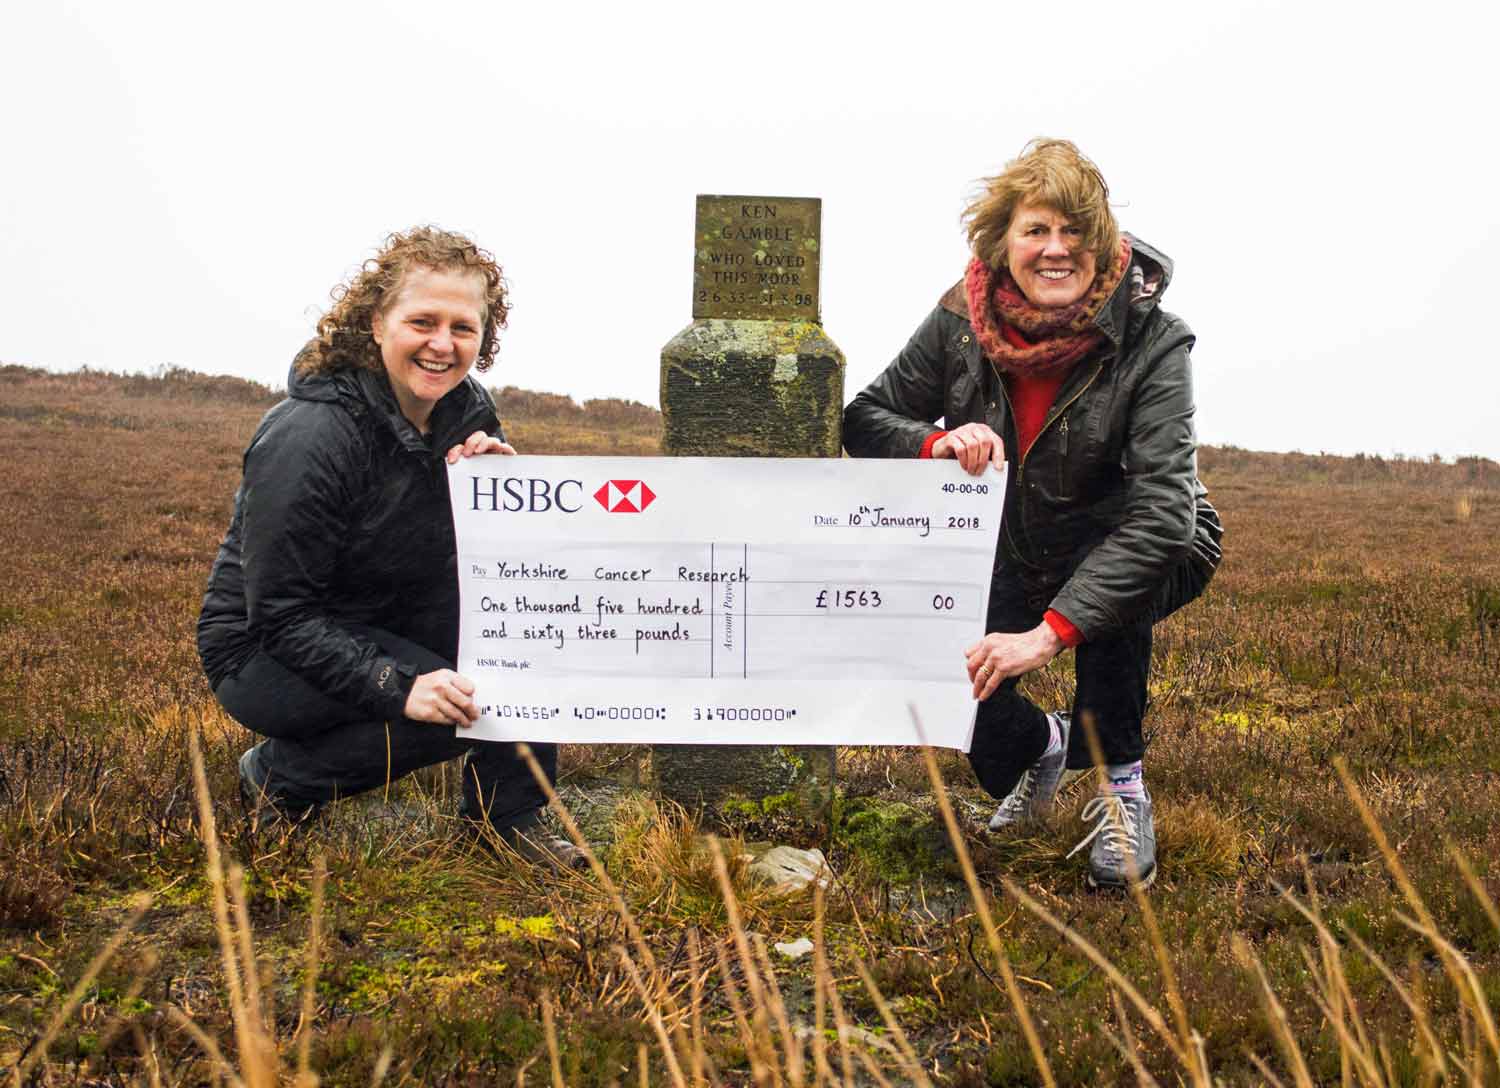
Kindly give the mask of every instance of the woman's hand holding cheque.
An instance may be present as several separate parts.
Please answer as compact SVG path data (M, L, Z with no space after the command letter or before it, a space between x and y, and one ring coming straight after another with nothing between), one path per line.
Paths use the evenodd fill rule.
M452 670L442 669L420 675L416 679L406 701L403 713L410 720L467 728L480 718L479 708L472 698L476 686L471 680Z
M1003 439L985 423L971 422L949 431L934 443L931 452L933 458L956 458L965 471L972 475L980 475L987 465L993 465L997 472L1003 472L1006 460Z
M478 455L489 454L516 455L517 451L511 445L483 431L476 431L461 444L455 445L448 450L445 457L448 464L456 464L459 459Z
M1050 626L1044 621L1031 630L1017 633L990 633L965 651L967 673L972 683L974 699L982 701L989 698L1003 681L1013 676L1020 676L1045 666L1066 647Z

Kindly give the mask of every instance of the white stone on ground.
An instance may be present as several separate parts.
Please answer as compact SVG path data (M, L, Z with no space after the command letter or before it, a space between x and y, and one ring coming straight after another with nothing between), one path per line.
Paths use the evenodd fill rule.
M773 945L776 952L788 959L795 960L802 958L814 950L814 943L808 938L804 937L792 942L779 942Z
M827 887L829 876L826 858L819 849L802 850L788 846L775 846L759 855L748 867L748 874L760 882L771 885L777 893L788 894L803 890L815 880L822 886Z

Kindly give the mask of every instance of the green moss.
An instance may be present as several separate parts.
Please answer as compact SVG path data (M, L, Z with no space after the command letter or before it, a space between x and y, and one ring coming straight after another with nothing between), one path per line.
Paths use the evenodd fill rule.
M551 915L534 916L517 919L501 914L493 919L492 926L494 933L513 938L527 938L537 940L551 940L556 938L556 924Z
M483 961L466 970L453 971L448 960L426 955L415 958L397 958L384 963L351 963L337 976L319 984L319 989L332 996L341 997L352 1009L371 1011L385 1008L401 997L429 1000L450 996L456 992L472 990L487 985L506 973L507 965L501 962Z
M791 814L797 810L800 798L796 791L786 791L757 799L735 796L725 799L720 806L721 815L727 822L734 823L757 821L765 818Z
M870 797L842 800L836 805L835 842L879 877L893 882L906 883L937 873L946 876L954 875L955 863L950 850L945 829L930 815L902 802Z

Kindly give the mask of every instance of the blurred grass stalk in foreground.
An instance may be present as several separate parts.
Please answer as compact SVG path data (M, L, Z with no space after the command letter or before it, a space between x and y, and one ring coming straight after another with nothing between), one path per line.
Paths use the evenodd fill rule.
M1410 1014L1422 1082L1492 1083L1500 1074L1500 1035L1484 986L1464 953L1438 932L1435 920L1346 766L1336 759L1335 772L1411 912L1398 920L1427 942L1461 1011L1458 1038L1442 1039L1419 971L1409 986L1366 942L1351 934L1353 953L1338 940L1322 913L1316 886L1304 859L1307 898L1282 888L1281 895L1306 920L1316 936L1316 950L1304 948L1306 987L1336 1039L1345 1082L1376 1086L1404 1083L1385 1040L1368 1029L1347 978L1346 958L1355 952L1375 968ZM868 968L857 955L853 966L887 1030L884 1038L852 1025L830 966L824 931L825 893L820 885L814 896L814 1024L793 1022L763 937L747 930L728 862L718 838L707 839L726 915L727 938L713 942L719 977L755 1085L851 1085L863 1075L878 1084L931 1085L932 1081ZM173 1005L169 1017L198 1044L216 1076L247 1088L269 1088L289 1078L303 1088L319 1083L309 1064L326 866L320 856L314 871L300 1013L291 1039L278 1039L270 993L254 948L241 866L225 868L196 730L188 742L213 916L233 1025L233 1059L183 1011ZM640 1083L650 1083L651 1068L662 1069L673 1086L723 1084L704 1035L705 982L713 971L693 930L685 970L665 971L655 957L628 903L525 746L524 756L571 839L587 854L594 879L618 914L629 940L613 948L656 1038L656 1063L643 1045L638 1055ZM1157 961L1169 1012L1164 1015L1093 943L1008 879L1006 895L1064 938L1109 979L1118 1020L1108 1037L1141 1083L1155 1083L1137 1046L1137 1022L1154 1033L1176 1059L1180 1079L1198 1088L1216 1083L1177 984L1172 958L1145 890L1134 880L1130 890ZM1042 1083L1056 1086L1047 1048L1018 983L932 749L922 748L923 761L995 966ZM24 1085L87 990L152 904L143 894L12 1071L11 1084ZM1315 1085L1306 1057L1258 956L1243 938L1235 939L1234 956L1258 983L1266 1017L1293 1085ZM551 1083L563 1084L554 998L545 992L541 1003ZM1499 934L1500 912L1460 852L1450 853L1465 886ZM389 1070L395 1047L385 1043L371 1081L380 1084ZM1282 1084L1265 1054L1247 1057L1270 1083ZM829 1053L825 1011L831 1013L837 1065ZM148 1070L162 1067L149 1050L140 1057Z

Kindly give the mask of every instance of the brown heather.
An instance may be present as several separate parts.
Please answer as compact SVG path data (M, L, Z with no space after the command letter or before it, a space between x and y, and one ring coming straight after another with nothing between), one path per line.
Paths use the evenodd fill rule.
M811 1084L1500 1084L1500 871L1500 465L1203 450L1201 468L1228 526L1226 565L1205 598L1158 629L1147 771L1158 803L1162 874L1149 894L1089 895L1078 858L1067 861L1088 782L1073 785L1054 821L1024 836L989 837L978 828L990 808L957 754L856 748L840 753L841 792L832 831L756 805L701 822L644 794L649 754L631 747L565 749L555 810L564 829L595 847L591 872L563 877L466 847L452 829L453 771L431 771L341 806L307 835L252 838L234 795L234 760L250 738L217 710L198 671L191 632L207 570L229 512L244 441L275 394L249 383L174 370L150 377L0 368L0 1076L19 1084ZM660 421L650 408L506 390L499 397L511 440L528 453L654 453ZM778 900L746 882L740 843L766 837L827 849L837 877L825 892ZM1072 686L1065 660L1026 682L1040 701L1062 706ZM811 935L814 955L785 962L772 944Z

